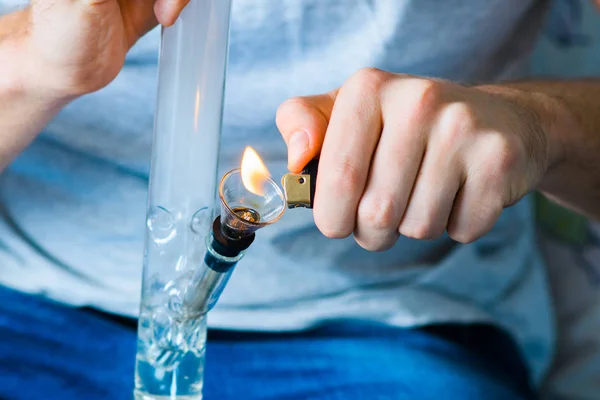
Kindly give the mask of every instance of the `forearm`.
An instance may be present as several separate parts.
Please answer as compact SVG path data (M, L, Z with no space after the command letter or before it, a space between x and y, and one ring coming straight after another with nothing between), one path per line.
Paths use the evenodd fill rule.
M54 116L70 100L60 96L54 96L50 93L43 93L35 88L35 84L29 81L32 65L26 60L27 54L24 43L28 25L28 12L24 9L0 18L0 73L0 171L4 169L37 135ZM44 66L38 66L41 73Z
M600 219L600 79L584 79L573 81L532 81L485 87L484 90L516 90L517 103L522 107L523 112L530 112L547 138L548 154L546 162L547 171L538 186L539 190L551 199L562 205L596 219Z

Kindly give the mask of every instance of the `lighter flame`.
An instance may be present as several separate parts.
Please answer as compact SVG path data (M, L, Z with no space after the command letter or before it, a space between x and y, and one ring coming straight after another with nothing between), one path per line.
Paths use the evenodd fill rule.
M260 157L253 148L248 146L245 150L242 158L241 167L241 174L242 182L246 189L252 193L260 196L264 196L264 185L270 177L270 174Z

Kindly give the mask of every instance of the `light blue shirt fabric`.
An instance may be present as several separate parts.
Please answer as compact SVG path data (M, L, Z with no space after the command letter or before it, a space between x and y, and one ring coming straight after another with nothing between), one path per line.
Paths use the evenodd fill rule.
M210 326L235 329L282 330L302 329L329 320L344 318L368 318L399 326L413 326L435 322L494 321L512 332L538 380L552 358L553 322L545 272L536 241L531 201L527 199L506 210L490 234L473 244L459 246L447 237L423 242L403 238L387 253L368 253L350 239L329 241L319 233L308 210L289 211L279 223L261 231L252 247L235 272L220 301L209 317ZM286 148L277 131L273 119L279 103L292 96L321 93L339 86L360 67L372 66L391 71L447 78L463 82L486 82L520 77L525 70L531 50L541 28L549 2L538 0L304 0L234 0L220 174L238 166L243 147L250 144L259 152L275 177L286 172ZM0 283L27 292L44 294L50 298L74 305L88 305L119 314L137 316L139 305L147 183L156 88L158 29L135 45L122 72L111 85L68 106L2 176L0 182ZM0 10L15 4L0 0Z

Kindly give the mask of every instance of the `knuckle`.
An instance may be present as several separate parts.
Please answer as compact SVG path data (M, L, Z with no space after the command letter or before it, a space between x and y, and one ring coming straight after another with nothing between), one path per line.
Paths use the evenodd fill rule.
M354 88L362 92L377 93L389 78L390 74L387 72L374 68L370 67L361 69L354 74L347 82L347 86Z
M469 220L461 226L453 225L448 227L448 235L454 240L460 243L467 244L471 243L477 240L487 233L493 226L504 209L502 203L497 196L489 196L494 198L494 200L480 202L474 206L469 215Z
M449 236L455 241L463 244L467 244L471 243L476 240L476 236L475 233L469 230L463 229L450 229L449 227L448 232Z
M317 219L315 216L315 223L317 227L322 234L328 238L333 239L341 239L346 238L352 233L352 229L349 229L343 226L336 225L327 220Z
M372 195L360 202L358 213L358 220L372 229L385 231L390 230L397 231L399 220L395 198L392 194L386 193L378 193L374 195Z
M409 216L404 219L399 229L400 233L410 238L422 240L431 240L440 237L444 232L446 228L445 225L439 224L437 215L434 211L430 211L423 215L416 215L413 217Z
M448 104L441 112L439 122L439 128L443 136L443 142L448 146L455 146L462 141L471 139L475 126L475 116L471 107L465 103L459 102Z
M489 137L486 144L486 149L482 155L480 167L486 181L494 187L501 185L504 181L509 172L513 170L518 162L518 152L509 138L503 135L496 133Z
M497 149L496 154L495 161L496 167L499 173L503 174L507 173L512 170L518 161L518 153L515 148L515 147L508 138L498 135L502 139L499 139L497 144L492 147Z
M295 113L303 110L310 107L309 103L305 98L301 97L294 97L286 100L281 104L277 110L276 115L276 122L278 125L286 120L289 116Z
M422 223L410 224L401 226L400 233L410 238L421 240L429 240L434 239L439 237L443 232L440 233L438 229L431 225Z
M371 239L365 238L360 238L356 237L356 242L364 249L368 251L375 252L381 252L386 251L393 247L395 240L378 240L376 241Z
M422 79L416 79L414 91L415 95L415 107L421 110L434 108L439 102L442 95L443 87L443 83L434 80Z
M414 224L412 225L402 226L400 231L404 236L415 239L421 240L425 240L431 237L432 235L428 226L424 224Z

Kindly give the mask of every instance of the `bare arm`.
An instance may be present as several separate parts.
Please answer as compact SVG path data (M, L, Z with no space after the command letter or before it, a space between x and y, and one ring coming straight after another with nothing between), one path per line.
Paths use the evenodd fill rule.
M23 40L27 27L29 18L28 11L19 11L0 18L0 73L0 171L6 167L8 163L32 141L38 133L63 106L67 104L69 100L68 96L57 95L53 96L31 87L26 81L24 66L27 62L24 49Z
M546 132L549 140L555 142L557 151L538 187L546 196L562 205L596 219L600 219L600 79L583 79L575 81L527 82L507 85L522 92L523 105L533 111L535 117Z
M0 171L6 167L36 136L51 119L67 104L75 98L100 89L113 80L122 68L126 54L137 40L160 22L166 26L173 24L188 0L91 0L85 1L59 0L33 0L26 9L0 17Z

